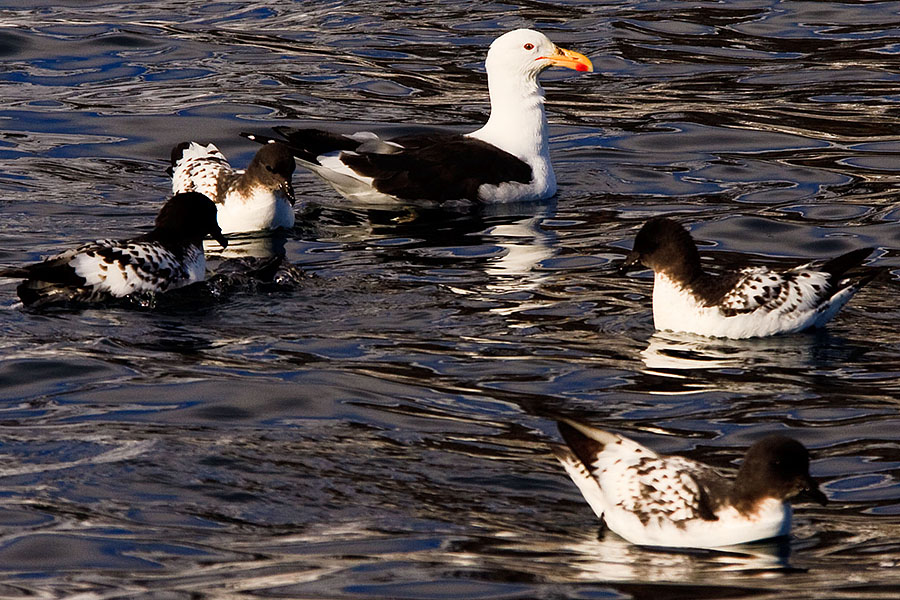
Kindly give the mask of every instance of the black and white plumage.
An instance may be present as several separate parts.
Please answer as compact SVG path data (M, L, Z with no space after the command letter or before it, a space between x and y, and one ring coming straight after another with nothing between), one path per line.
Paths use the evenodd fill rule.
M128 296L137 292L162 292L201 281L205 278L206 262L202 247L202 240L209 234L225 247L228 243L217 223L215 204L203 194L192 192L178 194L169 199L158 214L154 229L148 233L128 240L101 240L82 245L29 266L0 269L0 277L25 279L17 287L18 296L26 306L41 306L52 303L95 302Z
M235 170L215 145L209 144L205 146L195 142L183 142L174 147L171 158L172 188L174 194L193 191L204 194L215 202L218 210L218 222L224 233L245 232L293 227L295 218L293 210L295 198L291 180L295 167L294 157L285 145L278 143L267 144L260 149L245 170Z
M826 325L862 286L879 274L877 269L858 276L845 276L848 271L860 266L874 249L864 248L852 251L825 262L809 263L779 272L762 266L741 268L714 275L704 272L694 240L680 224L668 218L658 217L646 222L636 236L633 249L626 258L625 267L639 264L654 270L653 316L656 329L685 332L708 336L738 339L797 332Z
M432 132L385 139L366 131L344 135L313 129L275 128L277 132L299 160L299 164L323 178L345 197L359 203L436 202L463 200L488 203L538 200L551 197L556 191L556 181L549 154L543 90L538 81L539 74L548 67L557 66L582 71L593 71L591 61L582 54L559 48L540 32L521 29L503 34L491 44L486 61L491 107L490 119L481 129L465 135L443 132ZM243 134L262 143L270 140L267 136Z
M683 457L661 455L621 435L566 420L557 424L566 445L553 447L554 453L596 514L614 532L632 543L651 546L709 548L728 546L785 535L790 532L792 513L789 499L800 497L825 504L827 499L809 473L809 453L801 443L787 436L773 435L757 441L747 451L740 469L731 478L710 466Z

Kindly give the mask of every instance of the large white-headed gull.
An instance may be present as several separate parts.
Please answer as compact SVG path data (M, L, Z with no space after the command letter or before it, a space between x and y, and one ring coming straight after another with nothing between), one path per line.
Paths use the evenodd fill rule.
M345 197L360 203L394 203L399 202L465 200L488 203L539 200L551 197L556 191L556 178L550 161L543 90L538 81L539 73L552 66L592 72L592 62L583 54L558 47L542 33L525 28L503 34L491 44L486 62L491 108L489 120L481 129L465 135L441 131L415 134L386 139L367 131L339 134L318 129L274 128L299 160L299 164L323 178ZM257 141L266 142L272 139L263 135L243 134Z

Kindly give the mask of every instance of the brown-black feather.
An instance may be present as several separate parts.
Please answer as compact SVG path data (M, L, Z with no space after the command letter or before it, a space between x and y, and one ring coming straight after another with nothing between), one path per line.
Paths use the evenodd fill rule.
M391 151L370 151L371 139L358 140L344 135L316 129L296 129L276 126L276 131L295 156L310 163L318 163L318 156L341 151L341 161L362 176L373 178L373 188L382 193L406 200L426 200L439 202L461 199L478 202L480 186L487 184L496 186L506 182L528 184L534 178L530 165L510 153L478 139L450 132L433 132L410 134L384 140L380 146ZM255 134L247 137L264 143L273 139Z

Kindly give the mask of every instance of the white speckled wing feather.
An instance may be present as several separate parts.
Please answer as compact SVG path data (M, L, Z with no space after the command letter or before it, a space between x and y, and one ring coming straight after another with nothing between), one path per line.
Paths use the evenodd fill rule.
M98 292L104 292L116 297L123 297L137 291L159 292L184 286L205 279L205 258L201 249L193 246L188 247L182 260L155 242L117 242L109 240L101 240L70 251L60 256L71 255L68 261L69 266L86 281L86 285Z
M605 492L608 504L607 519L616 519L618 511L623 511L638 518L644 524L652 523L659 524L664 521L683 521L711 516L708 509L703 506L705 495L694 473L698 474L707 467L680 457L661 457L647 454L613 455L604 456L602 452L591 466L591 472Z
M761 309L770 313L793 312L803 312L817 308L826 296L829 289L828 274L815 270L808 264L780 273L761 267L749 267L741 271L741 277L733 289L724 296L720 304L722 310L727 314L747 313Z
M214 144L203 146L192 141L189 146L183 152L182 157L175 165L172 176L172 186L173 194L195 191L205 195L217 203L224 203L224 194L228 188L222 184L240 175L241 171L234 170L229 164L225 157Z

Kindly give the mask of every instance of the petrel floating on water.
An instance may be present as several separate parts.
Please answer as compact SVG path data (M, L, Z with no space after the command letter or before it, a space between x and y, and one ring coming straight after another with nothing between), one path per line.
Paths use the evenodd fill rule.
M295 161L289 149L279 143L266 144L256 154L245 171L234 169L221 152L214 144L203 145L195 142L183 142L174 147L171 154L172 193L199 192L213 200L218 210L218 222L224 233L233 233L293 227L295 219L293 208L295 200L291 179L295 168Z
M800 442L782 435L771 435L756 442L747 451L740 469L733 478L726 477L715 468L683 457L661 455L623 436L565 419L557 424L565 444L554 446L552 450L595 513L611 530L632 543L649 546L711 548L740 544L789 534L791 527L790 500L798 497L825 504L828 500L809 473L809 453Z
M503 34L491 44L486 61L491 107L490 119L481 129L465 135L438 131L387 138L365 131L343 134L314 129L274 128L282 142L289 146L301 165L323 178L345 197L360 203L383 203L461 200L489 203L539 200L551 197L556 191L556 181L549 154L543 90L537 76L548 67L557 66L582 71L593 71L592 63L585 55L558 47L543 34L534 30L520 29ZM273 138L252 134L243 134L254 141L269 142Z
M87 303L125 297L138 292L161 292L182 287L205 279L206 263L201 241L209 234L224 247L228 244L216 221L216 208L212 201L202 194L192 192L178 194L169 199L158 214L154 229L148 233L128 240L101 240L82 245L32 265L0 269L0 277L24 279L17 287L18 296L27 307L69 302Z
M658 216L646 222L636 236L633 249L626 258L624 266L642 265L650 268L655 272L652 302L655 329L685 332L708 336L739 339L797 332L826 325L861 287L880 273L878 268L856 276L848 276L847 272L861 265L874 248L860 248L824 262L805 264L779 272L762 266L746 267L714 275L703 270L695 242L687 231L678 222Z

